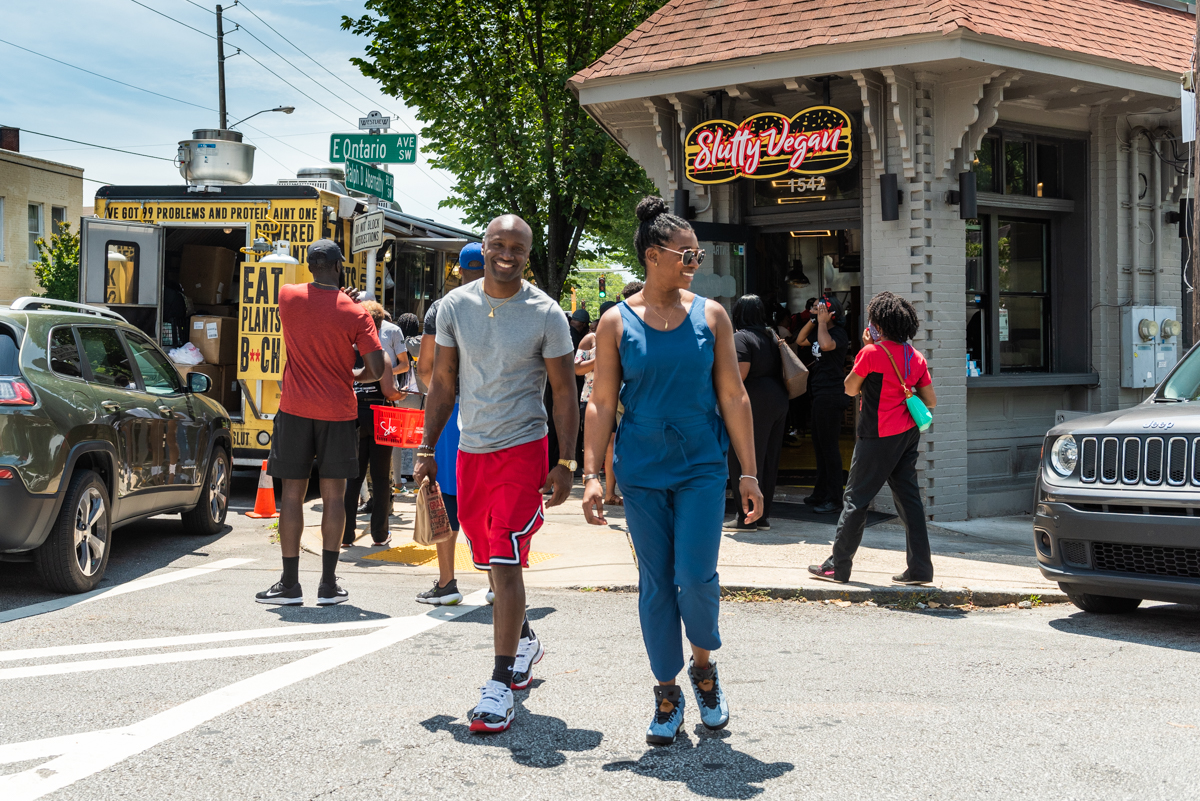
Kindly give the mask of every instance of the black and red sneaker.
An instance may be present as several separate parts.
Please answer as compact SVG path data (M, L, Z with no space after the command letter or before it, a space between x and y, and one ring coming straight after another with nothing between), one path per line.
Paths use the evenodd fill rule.
M849 577L838 577L836 574L832 557L824 561L821 565L810 565L807 571L816 578L823 580L839 583L848 583Z

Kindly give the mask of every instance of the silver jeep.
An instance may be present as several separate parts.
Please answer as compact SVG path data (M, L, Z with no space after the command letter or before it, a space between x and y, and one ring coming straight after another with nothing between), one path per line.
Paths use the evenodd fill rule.
M1194 604L1200 602L1200 348L1193 348L1146 401L1127 409L1074 419L1050 429L1044 442L1035 499L1034 540L1041 574L1057 583L1075 605L1088 612L1109 613L1132 611L1145 599Z

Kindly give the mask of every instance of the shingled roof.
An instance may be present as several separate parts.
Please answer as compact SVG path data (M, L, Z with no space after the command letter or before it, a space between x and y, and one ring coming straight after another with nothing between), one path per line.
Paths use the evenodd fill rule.
M1139 0L671 0L598 60L571 78L574 84L600 78L632 75L754 56L799 51L809 47L881 40L918 34L950 35L962 31L1175 72L1188 71L1195 27L1194 15Z

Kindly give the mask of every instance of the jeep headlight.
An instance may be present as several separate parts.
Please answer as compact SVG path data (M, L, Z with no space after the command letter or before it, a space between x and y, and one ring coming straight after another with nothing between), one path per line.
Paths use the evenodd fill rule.
M1055 471L1064 477L1072 474L1078 462L1078 448L1075 438L1069 434L1058 437L1051 449L1051 463Z

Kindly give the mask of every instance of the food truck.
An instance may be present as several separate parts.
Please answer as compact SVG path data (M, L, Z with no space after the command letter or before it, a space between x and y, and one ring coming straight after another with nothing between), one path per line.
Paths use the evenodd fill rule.
M355 251L351 240L355 220L368 212L368 198L347 191L338 168L302 169L296 179L262 187L207 177L176 186L103 186L96 194L94 216L81 221L81 301L116 310L169 351L192 341L204 356L204 364L179 366L181 373L197 369L211 376L213 396L226 407L233 422L233 464L256 467L269 455L274 416L278 409L286 355L278 312L279 289L286 284L312 280L306 265L307 246L322 237L336 241L345 255L345 285L365 289L368 251ZM477 235L410 215L383 201L383 244L375 248L375 295L395 318L408 311L422 319L429 302L439 297L459 250Z

